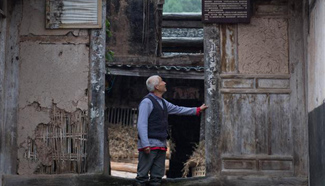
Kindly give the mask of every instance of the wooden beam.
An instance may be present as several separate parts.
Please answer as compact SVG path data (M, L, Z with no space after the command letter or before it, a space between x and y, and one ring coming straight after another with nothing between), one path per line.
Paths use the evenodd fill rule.
M203 25L201 19L202 16L201 13L163 13L163 17L162 26L164 28L203 28Z
M221 93L227 94L225 93L236 94L290 94L291 92L291 90L289 89L227 89L224 88L220 89Z
M168 20L178 20L189 21L187 20L196 21L201 21L202 19L202 14L200 13L163 13L163 21Z
M134 68L132 69L113 68L108 68L110 74L115 75L127 76L140 77L148 77L155 74L158 74L164 78L184 79L192 79L203 80L204 78L204 72L190 71L191 72L175 71L160 70L150 69L140 69Z
M152 57L134 56L136 57L130 56L116 56L114 57L114 61L110 62L107 62L107 64L114 65L149 65L170 66L190 66L194 67L199 66L203 66L204 62L203 61L203 54L189 54L187 55L166 56L158 57Z
M306 46L304 42L304 33L307 33L307 30L304 30L303 11L304 13L304 4L303 0L288 0L289 13L288 26L289 46L289 64L291 76L290 83L291 92L290 99L290 110L291 126L292 135L293 143L294 167L294 176L300 177L304 177L308 175L308 132L307 97L308 93L307 84L305 80L308 79L306 75L306 70L307 66L305 48Z
M1 37L4 36L5 40L1 40L0 45L0 185L2 185L2 181L1 179L3 174L16 174L18 166L18 152L17 139L18 135L17 132L18 114L19 108L18 104L19 88L19 74L21 62L19 58L20 54L19 28L22 21L22 17L23 1L7 1L4 2L4 12L7 8L11 11L8 11L8 20L0 20L2 25L0 27Z
M290 79L291 75L289 74L220 74L220 77L224 79L233 79L231 78L246 79L256 78L265 79Z
M163 37L162 40L162 46L163 52L186 52L199 53L203 53L203 38L195 37Z
M217 175L220 170L220 154L221 154L218 150L218 144L220 140L221 117L220 116L220 104L221 94L219 89L220 79L221 66L220 43L220 30L219 25L213 24L209 24L204 26L204 56L205 78L205 103L210 107L205 112L205 137L206 159L206 176L213 176Z
M87 167L88 173L109 173L109 159L107 133L107 127L105 127L104 117L105 101L105 74L106 70L105 63L106 29L105 31L106 9L106 0L103 0L101 9L103 9L102 14L102 23L103 27L100 29L94 29L90 31L90 46L89 53L90 51L89 59L90 63L89 92L89 125L87 145Z

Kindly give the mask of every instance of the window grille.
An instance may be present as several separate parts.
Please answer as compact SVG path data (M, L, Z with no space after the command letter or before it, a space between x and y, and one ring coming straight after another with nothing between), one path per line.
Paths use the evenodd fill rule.
M105 121L108 122L109 126L111 124L118 124L124 126L135 126L137 122L138 109L136 108L126 108L114 107L110 107L106 109L105 114Z

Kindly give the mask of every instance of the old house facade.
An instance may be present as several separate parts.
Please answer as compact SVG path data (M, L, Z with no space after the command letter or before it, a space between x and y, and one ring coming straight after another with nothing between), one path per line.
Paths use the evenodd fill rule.
M174 97L181 101L181 93L191 92L189 88L194 88L194 94L184 94L186 99L194 95L195 100L203 101L210 106L200 127L201 133L205 140L206 156L206 178L194 179L190 180L193 185L316 185L324 185L324 115L324 103L325 95L323 51L325 41L322 31L324 27L324 2L319 0L252 0L252 16L249 24L203 24L195 18L186 23L195 27L203 27L204 33L203 40L194 40L185 42L204 47L204 52L192 54L179 55L171 57L164 56L164 51L171 50L176 42L181 46L183 52L190 49L179 41L162 40L161 28L175 24L174 20L164 19L162 9L164 1L135 0L109 1L100 1L103 26L106 16L110 20L113 37L108 40L107 46L115 52L114 61L107 64L112 74L118 76L120 82L126 82L126 88L138 83L151 74L159 74L168 79L174 92L179 91L179 95L173 94L167 95L169 99ZM0 185L35 185L72 183L80 185L93 185L113 183L121 185L130 185L133 181L105 176L109 171L109 160L104 120L105 96L105 25L101 28L85 28L45 29L46 1L1 1L0 34L1 41L0 54L0 172L1 178ZM123 103L123 99L118 95L126 89L120 88L106 104L116 104ZM130 89L135 92L124 105L135 104L142 96L134 89ZM170 180L164 183L172 184L178 181ZM185 82L187 87L181 86Z

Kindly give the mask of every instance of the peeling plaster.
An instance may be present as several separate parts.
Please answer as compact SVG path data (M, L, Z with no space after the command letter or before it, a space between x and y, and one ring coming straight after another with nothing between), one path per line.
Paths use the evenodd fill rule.
M39 165L34 162L31 162L25 159L24 155L29 144L29 139L31 139L35 138L35 130L40 123L49 123L50 121L50 110L51 109L42 107L36 102L32 102L34 103L28 105L23 108L19 109L18 123L17 130L18 136L17 140L18 148L18 157L19 163L18 174L32 174L34 169Z
M51 108L41 107L39 103L33 101L33 103L21 109L20 110L18 132L19 136L17 141L19 146L18 153L19 166L18 170L18 174L23 175L33 174L39 170L43 170L42 166L52 166L53 160L57 160L56 166L60 166L56 168L62 170L70 167L63 167L64 162L54 157L62 156L63 160L67 151L66 142L61 143L68 138L74 139L74 138L78 139L82 137L84 132L86 132L87 128L83 128L87 122L85 112L78 109L71 113L57 107L57 105L53 103ZM53 144L53 137L59 137L57 144ZM76 148L76 140L70 147ZM52 145L48 142L52 140ZM61 144L62 148L57 145ZM81 133L79 129L83 129ZM74 127L74 130L70 129ZM69 129L70 131L65 131ZM57 165L62 163L62 165Z

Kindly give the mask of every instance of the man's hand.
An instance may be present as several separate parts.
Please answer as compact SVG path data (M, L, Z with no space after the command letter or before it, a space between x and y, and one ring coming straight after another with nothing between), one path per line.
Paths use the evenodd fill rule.
M148 154L150 153L150 147L146 147L144 150L145 153Z
M200 107L200 111L203 111L207 109L209 107L204 104L203 103Z

